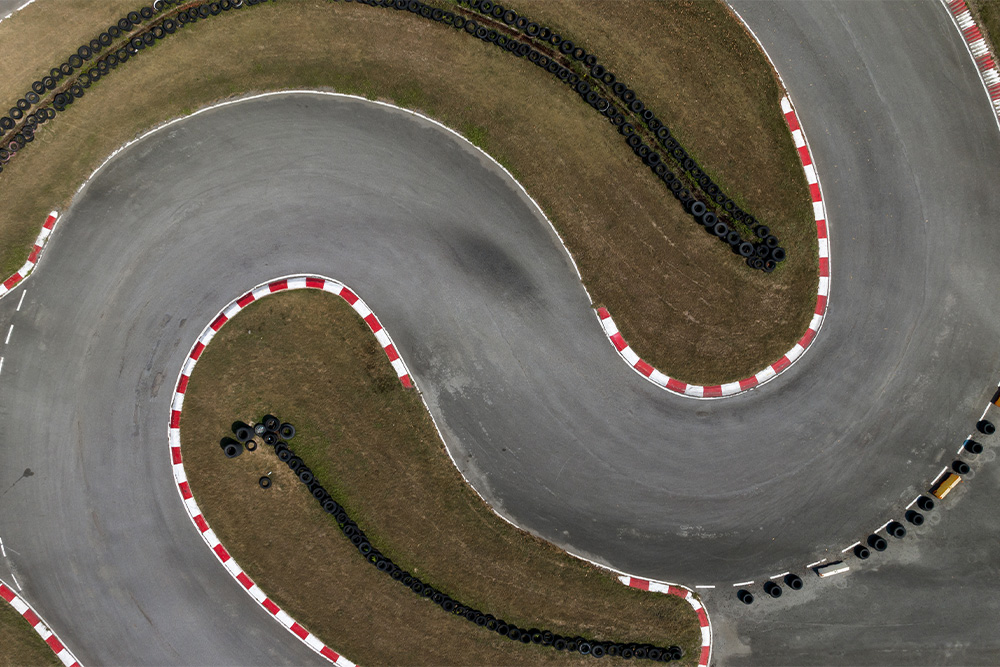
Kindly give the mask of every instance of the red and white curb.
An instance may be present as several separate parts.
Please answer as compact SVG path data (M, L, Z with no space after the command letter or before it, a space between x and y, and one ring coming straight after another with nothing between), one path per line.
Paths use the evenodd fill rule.
M57 211L52 211L47 218L39 234L36 239L35 243L26 263L14 274L4 281L0 287L0 297L4 296L29 275L38 263L41 253L53 231L59 217Z
M25 618L35 631L57 656L62 663L68 667L80 667L79 663L73 654L65 646L28 603L0 580L0 597L8 603L20 614Z
M251 303L276 292L299 289L318 289L340 296L363 318L384 350L401 383L408 389L414 386L406 366L396 350L392 340L370 308L351 290L338 281L316 275L293 275L263 283L227 305L205 328L194 343L180 372L171 404L168 438L173 474L179 494L192 522L221 563L259 605L268 611L280 623L309 647L332 662L343 667L354 667L354 663L327 646L274 603L249 577L230 555L209 526L193 497L182 462L179 430L184 398L191 373L204 349L227 321Z
M701 651L698 663L700 667L708 667L711 653L712 630L706 608L695 598L693 592L683 587L655 581L632 577L628 575L622 575L617 578L624 584L630 587L648 591L678 596L686 600L694 610L698 616L702 637Z
M985 87L1000 127L1000 69L997 65L996 57L990 52L988 44L964 0L942 0L958 29L975 63L981 79Z
M802 356L822 327L827 307L830 285L830 249L825 207L821 188L808 143L789 97L785 96L781 101L781 108L793 137L809 186L818 236L819 276L817 299L813 317L806 333L788 352L779 359L751 377L735 382L709 386L689 384L669 377L641 359L624 340L607 309L603 307L597 308L597 316L607 336L621 357L638 373L657 386L682 396L701 399L712 399L733 396L750 390L771 380L788 368Z

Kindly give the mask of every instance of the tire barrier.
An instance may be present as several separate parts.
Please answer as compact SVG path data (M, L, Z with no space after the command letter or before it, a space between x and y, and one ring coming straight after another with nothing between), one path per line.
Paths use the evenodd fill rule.
M517 57L525 57L567 85L615 127L647 168L651 169L689 213L692 200L712 209L719 221L710 230L752 269L771 273L788 255L767 227L748 214L713 181L630 87L601 65L597 57L579 45L490 0L457 0L460 9L477 18L473 19L414 0L356 0L360 4L403 11L453 27L492 44ZM65 78L74 75L82 87L88 87L120 65L186 25L242 7L256 5L267 0L224 0L220 2L186 2L182 0L156 0L153 6L133 11L73 53L64 65L50 71ZM14 154L32 141L37 121L25 121L8 128L9 120L20 121L25 110L36 104L62 113L70 102L54 99L74 82L68 81L51 89L40 80L31 86L37 101L22 97L12 109L9 118L0 128L17 137L14 142L0 132L0 142L15 146ZM55 94L42 100L39 88ZM666 166L665 160L674 161L676 173ZM624 122L627 117L635 117L635 124ZM697 189L700 197L690 194ZM750 254L745 244L754 249Z
M984 448L982 444L974 440L968 439L964 444L964 448L968 451L973 454L979 454L983 452Z
M966 475L971 472L971 468L966 462L959 460L955 460L952 465L953 470L960 475Z
M408 572L379 551L360 527L352 520L344 507L339 504L315 477L310 468L284 444L278 458L288 466L317 502L322 510L333 517L341 531L367 562L396 581L409 588L414 594L427 599L445 611L516 642L549 646L556 650L571 651L597 658L605 656L628 656L659 661L680 660L685 654L679 646L661 647L645 644L598 641L580 636L562 636L550 631L536 628L524 629L495 616L466 605ZM266 488L264 480L271 480L262 476L259 481L262 488Z
M915 526L921 526L924 522L924 516L920 513L914 510L908 510L905 515L906 520L910 523Z
M981 433L985 435L992 435L996 430L995 425L991 421L983 419L977 423L977 430Z
M769 581L764 584L764 590L769 596L773 598L777 598L781 597L782 593L782 589L779 585L772 581Z
M751 605L754 601L754 597L752 593L744 589L740 589L737 593L737 598L746 605Z
M888 534L898 539L902 539L906 536L907 532L906 528L900 522L893 521L888 524L886 528Z
M249 5L255 5L266 0L229 0L209 3L187 0L156 0L153 7L144 7L127 15L69 55L65 62L49 70L49 75L31 84L31 91L13 104L7 115L0 117L0 144L8 154L1 162L7 162L34 140L34 135L39 125L65 111L74 100L83 96L83 89L89 87L138 54L186 23L192 12L201 19ZM31 107L37 110L31 114L25 114Z
M789 574L785 575L784 580L786 584L790 589L795 590L800 590L804 587L804 583L802 579L797 574Z
M876 551L882 552L886 550L888 546L888 542L883 537L873 534L867 538L867 545Z
M925 512L928 512L933 510L935 506L934 500L926 496L921 495L917 501L917 505L919 509Z

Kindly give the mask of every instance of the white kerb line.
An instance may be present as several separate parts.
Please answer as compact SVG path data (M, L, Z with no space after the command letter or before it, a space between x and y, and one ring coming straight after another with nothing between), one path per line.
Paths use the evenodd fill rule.
M5 345L9 343L14 325L12 324L11 324L6 337L5 341Z
M6 553L5 549L3 545L2 538L0 538L0 552L5 559L6 557Z
M4 357L0 357L0 372L2 372L2 368L4 359Z
M23 290L17 306L16 311L19 312L20 310L26 294L26 290L27 289Z

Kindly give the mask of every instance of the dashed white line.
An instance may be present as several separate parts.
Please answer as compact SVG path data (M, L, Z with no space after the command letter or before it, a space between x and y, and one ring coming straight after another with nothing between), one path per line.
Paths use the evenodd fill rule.
M714 589L716 585L697 585L693 588L700 589Z
M789 574L789 570L780 574L776 575L770 577L771 580L777 579Z
M811 568L822 563L828 561L826 560L828 559L824 558L820 560L810 564L806 566L807 569Z
M0 357L0 372L2 372L2 368L4 359L4 357Z
M919 500L920 496L919 495L905 507L905 509L909 509Z
M23 290L17 306L16 311L19 312L20 310L26 294L26 290L27 289Z
M6 337L4 345L9 344L9 343L14 325L12 324L11 324Z
M735 587L754 584L754 581L745 581L747 582L743 582L732 584L733 587Z
M15 573L11 569L11 575L16 586L20 593L21 587L17 579Z
M877 533L888 526L888 524L892 522L891 518L889 521L887 521L879 527L873 531L873 533Z
M861 542L860 540L859 540L842 550L841 553L844 553L852 549L856 546L862 543Z
M0 552L5 559L6 557L6 551L3 544L2 539L1 537L0 539Z

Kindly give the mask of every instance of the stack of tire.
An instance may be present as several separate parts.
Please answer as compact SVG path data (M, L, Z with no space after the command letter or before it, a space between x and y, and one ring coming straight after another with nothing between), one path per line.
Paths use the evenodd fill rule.
M678 646L663 648L647 644L621 643L595 641L580 636L568 637L535 628L523 629L502 619L465 605L406 571L374 547L365 533L349 516L345 508L338 503L321 484L307 465L282 439L273 446L278 459L286 464L326 513L334 517L339 528L366 561L419 596L427 599L447 612L459 616L476 625L497 633L512 641L528 644L532 643L600 658L606 655L628 658L643 658L664 662L682 658L685 652ZM268 432L289 439L294 435L294 428L281 432L291 424L278 425L276 417L267 416L261 422L268 428Z
M221 0L205 3L177 13L176 18L169 17L155 21L144 30L135 30L145 22L153 21L155 16L175 5L183 4L183 0L155 0L151 5L129 13L88 43L82 45L60 65L51 69L48 75L33 83L30 91L13 105L5 116L0 116L0 169L33 139L38 126L50 120L84 95L84 90L148 47L188 23L220 14L221 12L261 3L266 0ZM135 35L117 49L111 47L115 42L135 31ZM50 101L45 98L47 94L58 89ZM75 78L69 85L59 83L68 78Z

